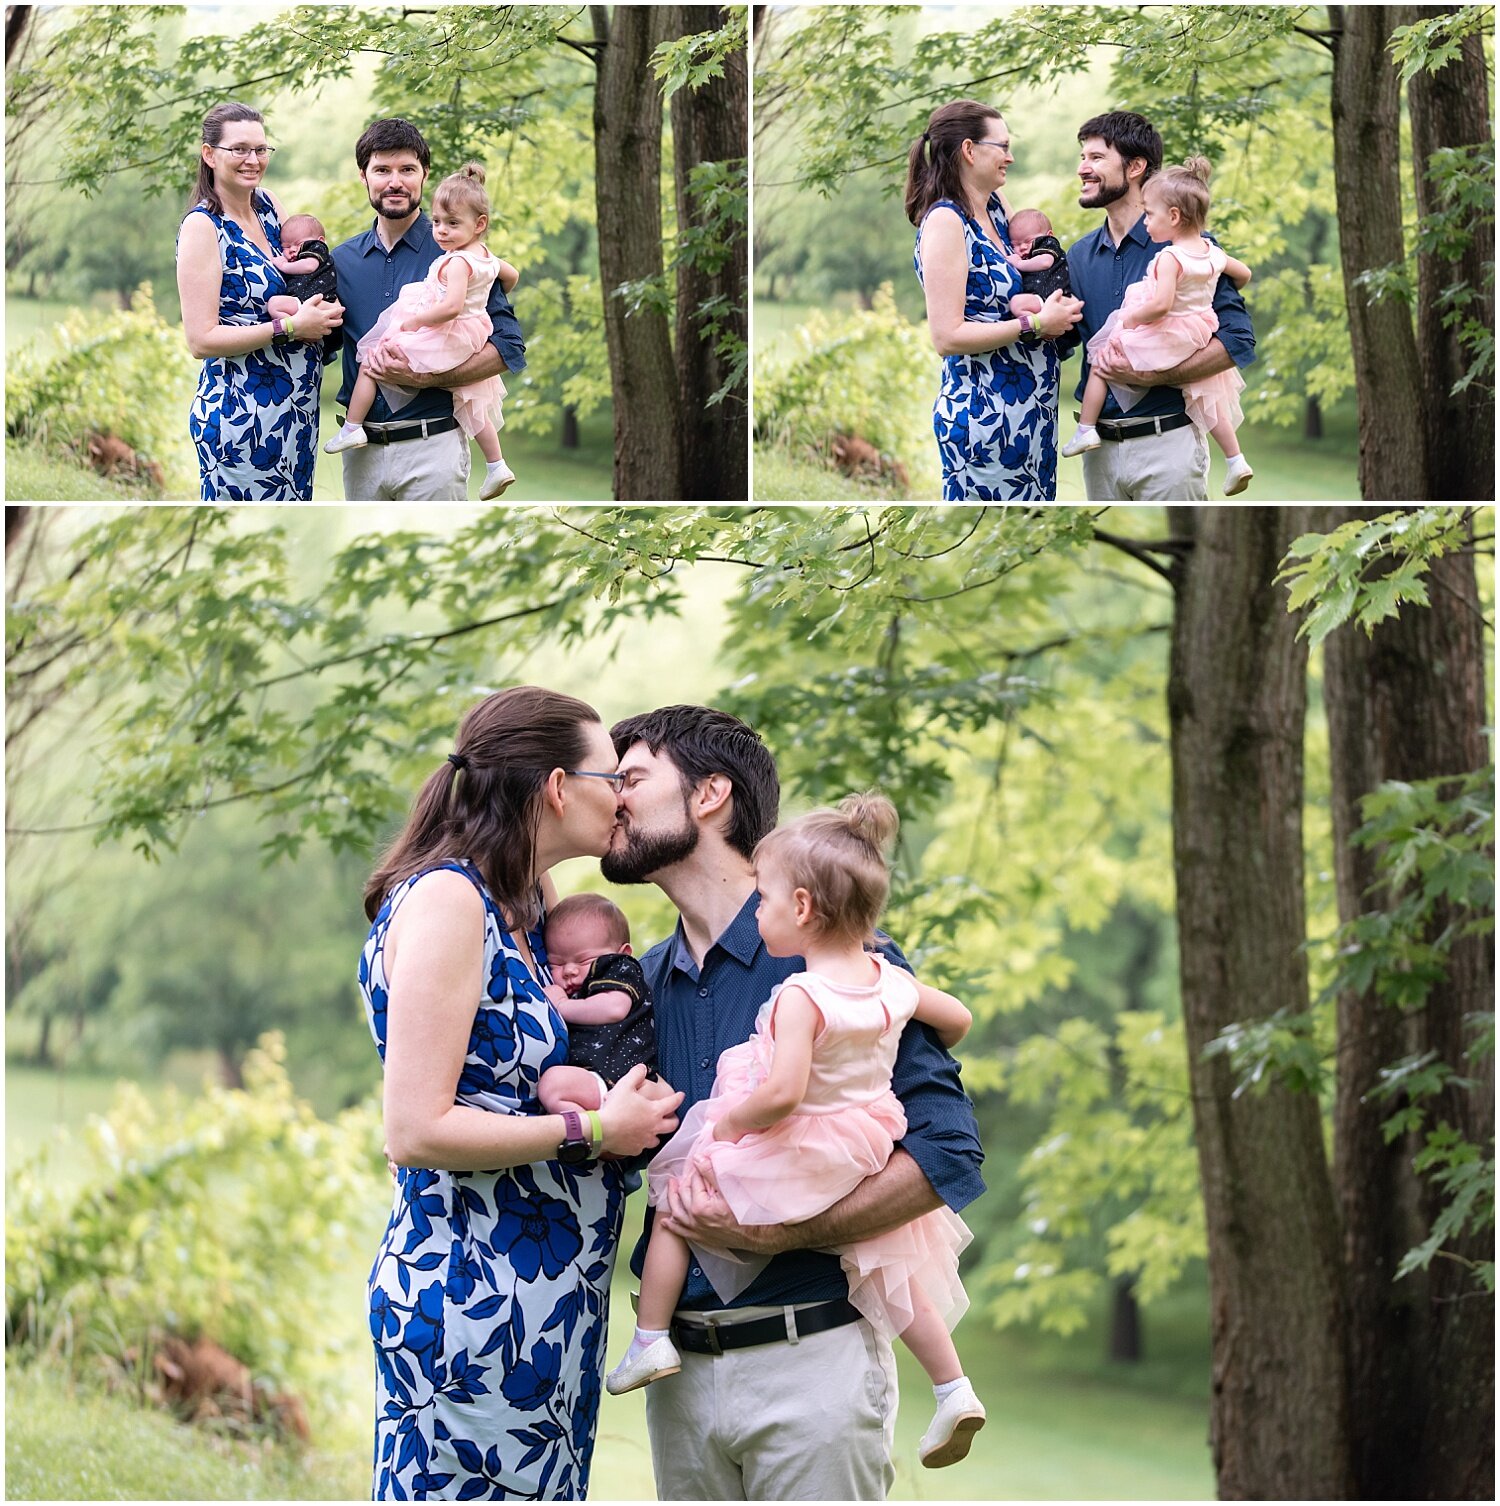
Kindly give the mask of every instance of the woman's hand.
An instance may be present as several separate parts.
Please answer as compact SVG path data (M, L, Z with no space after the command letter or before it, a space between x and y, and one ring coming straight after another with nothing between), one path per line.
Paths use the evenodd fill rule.
M1041 324L1041 333L1048 338L1055 338L1065 333L1082 318L1083 300L1065 295L1061 290L1056 290L1045 301L1038 316Z
M294 318L294 333L296 339L312 342L320 341L335 328L343 323L344 306L337 302L327 302L322 294L316 294L301 305Z
M643 1090L647 1069L645 1063L638 1063L610 1089L600 1109L603 1134L602 1151L617 1156L633 1156L654 1148L659 1140L677 1128L676 1110L685 1095L679 1090L654 1098Z

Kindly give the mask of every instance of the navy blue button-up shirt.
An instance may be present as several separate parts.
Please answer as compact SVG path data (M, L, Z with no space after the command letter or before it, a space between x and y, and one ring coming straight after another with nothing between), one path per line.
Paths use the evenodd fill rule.
M349 402L358 373L355 347L406 284L421 281L442 252L433 235L431 219L422 211L388 252L378 235L375 220L369 230L340 244L333 251L344 315L343 378L337 399L341 405ZM486 304L493 323L492 343L510 372L519 372L526 366L523 332L497 277ZM425 419L452 415L452 400L448 389L433 387L419 389L411 402L394 414L378 391L368 417L376 423Z
M777 984L806 967L802 958L774 958L765 948L754 919L758 898L754 893L707 953L701 970L694 961L680 927L641 959L655 1001L659 1070L669 1084L687 1093L680 1112L710 1095L720 1052L750 1039L758 1012ZM958 1066L927 1026L914 1022L907 1025L899 1046L891 1083L907 1114L908 1132L899 1145L914 1158L938 1195L956 1212L986 1190L978 1171L983 1157L971 1104L961 1086ZM824 1301L847 1295L848 1286L836 1254L800 1249L777 1255L731 1306ZM679 1306L691 1309L714 1309L726 1306L693 1262ZM648 1211L647 1230L632 1256L631 1269L640 1275L652 1213ZM885 956L910 971L898 948L882 937Z
M1059 355L1067 356L1080 336L1085 345L1122 303L1127 286L1143 278L1153 257L1168 244L1148 239L1142 214L1117 248L1109 235L1108 222L1073 244L1067 254L1073 293L1084 301L1082 318L1069 337L1059 341ZM1255 339L1248 312L1238 291L1227 276L1220 276L1212 305L1219 318L1218 338L1237 367L1244 368L1255 360ZM1157 417L1186 411L1181 389L1164 385L1147 388L1141 400L1125 414L1109 393L1100 416L1106 419ZM1081 400L1091 368L1086 349L1074 400Z

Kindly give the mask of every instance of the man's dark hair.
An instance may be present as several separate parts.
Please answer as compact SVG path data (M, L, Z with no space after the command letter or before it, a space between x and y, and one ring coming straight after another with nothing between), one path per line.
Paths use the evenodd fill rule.
M678 768L685 796L711 774L726 774L733 786L732 814L725 836L730 846L748 860L759 840L775 827L779 806L779 781L773 756L755 731L734 716L705 706L675 705L627 718L615 724L610 732L618 756L636 742L644 742L653 755L665 752Z
M410 149L417 157L425 173L430 171L430 150L420 131L407 120L399 118L387 118L374 121L366 130L356 144L356 162L361 173L365 170L372 155L378 152L391 153Z
M1146 161L1146 171L1141 181L1142 185L1161 168L1164 148L1161 136L1152 124L1139 114L1128 111L1112 111L1089 119L1078 130L1079 143L1094 137L1102 138L1108 146L1118 151L1125 164L1136 157Z

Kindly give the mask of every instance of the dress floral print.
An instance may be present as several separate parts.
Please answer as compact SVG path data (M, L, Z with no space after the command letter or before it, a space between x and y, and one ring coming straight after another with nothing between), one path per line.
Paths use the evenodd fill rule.
M943 479L943 500L1055 500L1059 361L1052 341L1021 341L990 352L945 357L934 419ZM967 321L996 322L1010 318L1009 299L1022 291L1020 272L1011 267L975 218L951 199L933 203L927 214L944 207L958 213L963 221L968 262L964 316ZM1007 248L1010 244L1007 218L996 194L989 202L990 214ZM920 255L923 219L913 257L919 282L923 277Z
M373 1491L374 1499L579 1499L586 1491L598 1412L610 1280L623 1207L623 1175L609 1162L575 1167L546 1161L487 1173L403 1168L370 1280L370 1327L375 1349L377 1402ZM567 1030L524 961L476 870L466 863L447 863L477 886L485 905L485 982L458 1087L457 1102L496 1113L543 1113L535 1091L541 1071L566 1059ZM396 887L377 915L361 958L359 978L372 1034L384 1060L387 994L383 949L391 918L421 874ZM546 982L546 960L539 928L527 935Z
M313 488L322 364L320 343L293 341L285 345L264 347L239 355L205 359L189 417L189 428L199 462L202 500L311 500ZM216 228L221 266L219 324L249 326L268 322L267 299L287 291L282 275L235 222L198 205L190 213L204 213ZM281 252L280 223L269 197L257 190L253 203L270 246Z

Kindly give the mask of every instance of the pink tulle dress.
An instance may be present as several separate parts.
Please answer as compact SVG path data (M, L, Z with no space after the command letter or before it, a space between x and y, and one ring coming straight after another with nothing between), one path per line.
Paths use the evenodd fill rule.
M1171 368L1203 348L1218 330L1218 319L1211 303L1227 257L1221 248L1205 240L1206 255L1196 255L1172 244L1154 256L1144 277L1127 288L1121 305L1087 343L1091 365L1103 356L1141 371L1157 371ZM1232 365L1227 371L1181 386L1187 412L1194 424L1207 431L1225 417L1236 429L1244 419L1238 396L1245 383ZM1165 256L1175 256L1180 268L1173 307L1158 321L1128 329L1120 328L1122 316L1156 296L1157 268ZM1145 394L1143 389L1110 383L1110 389L1121 409L1128 411Z
M868 986L849 986L809 971L790 976L761 1008L750 1041L721 1053L712 1095L688 1109L675 1136L656 1155L648 1171L648 1199L654 1207L663 1196L668 1179L696 1169L717 1186L738 1220L746 1225L803 1221L825 1210L883 1167L907 1127L904 1112L890 1085L900 1034L917 1006L917 989L910 975L873 955L880 972ZM900 1333L913 1320L913 1289L925 1291L951 1329L969 1306L957 1269L957 1256L973 1237L962 1219L944 1206L887 1233L838 1248L853 1303L887 1338ZM716 1120L766 1080L774 1052L775 1013L781 990L794 984L807 991L820 1013L805 1098L795 1111L775 1125L734 1142L713 1140ZM743 1291L766 1265L768 1258L694 1246L694 1256L725 1303Z
M436 372L449 371L484 348L494 330L486 305L499 268L495 258L478 243L438 257L421 282L407 284L357 345L357 357L362 365L373 348L383 342L399 351L413 371ZM499 428L503 422L501 403L507 391L498 375L451 390L454 413L463 431L472 438L491 419ZM459 257L468 264L470 271L463 307L453 319L439 325L397 332L394 325L414 314L429 309L445 295L440 270ZM380 381L380 390L393 410L399 410L415 397L415 391Z

